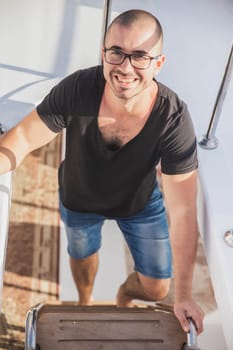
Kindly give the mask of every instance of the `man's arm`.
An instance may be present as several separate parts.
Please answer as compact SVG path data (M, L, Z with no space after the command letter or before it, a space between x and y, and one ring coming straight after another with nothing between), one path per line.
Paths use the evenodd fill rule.
M36 149L46 144L56 137L57 133L52 132L45 124L41 119L35 109L18 124L13 128L4 134L0 138L0 175L14 169L21 163L27 154Z
M203 329L203 319L204 315L202 311L192 298L192 281L197 249L198 231L196 201L197 193L197 170L186 174L176 175L168 175L162 174L162 179L163 189L165 196L165 200L168 212L171 244L172 246L174 270L175 284L175 298L174 311L182 326L185 331L189 330L189 326L187 321L187 317L191 317L195 322L199 334Z

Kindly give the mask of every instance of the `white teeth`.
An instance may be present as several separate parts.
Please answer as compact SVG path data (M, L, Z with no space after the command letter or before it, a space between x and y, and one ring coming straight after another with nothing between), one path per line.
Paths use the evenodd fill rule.
M118 80L121 82L130 83L134 81L133 79L122 79L124 80L120 79Z
M117 76L118 81L124 83L130 83L134 82L134 79L132 78L125 78L119 77Z

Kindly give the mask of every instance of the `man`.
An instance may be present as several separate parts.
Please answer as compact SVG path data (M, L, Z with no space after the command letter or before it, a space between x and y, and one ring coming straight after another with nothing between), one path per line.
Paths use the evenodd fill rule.
M75 72L56 85L40 105L14 128L1 138L0 172L6 172L20 164L28 153L52 140L62 129L66 127L66 155L59 172L60 212L66 228L71 269L78 292L80 305L90 305L94 282L98 267L98 253L101 243L101 228L105 219L114 219L118 224L126 240L135 263L135 272L130 275L117 293L117 305L131 307L134 299L155 301L163 299L168 293L172 271L170 241L172 248L175 283L175 298L174 311L184 330L189 331L187 317L193 317L199 334L203 328L203 313L191 296L193 270L196 256L198 232L196 214L197 161L196 154L196 141L191 121L186 106L172 90L154 80L165 60L162 50L163 35L160 23L152 14L141 10L131 10L123 13L114 20L107 31L102 52L103 65ZM170 239L163 200L156 181L156 165L161 161L162 180L169 220Z

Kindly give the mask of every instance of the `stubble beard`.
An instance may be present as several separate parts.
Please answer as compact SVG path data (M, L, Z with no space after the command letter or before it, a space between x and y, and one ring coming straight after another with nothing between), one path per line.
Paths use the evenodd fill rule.
M125 88L118 85L115 76L117 74L112 72L110 75L111 87L112 91L116 97L122 100L123 101L128 101L138 96L145 88L146 87L141 86L140 88L140 84L142 80L142 78L138 76L136 76L136 84L134 83L132 83L136 85L134 88L134 86L127 88L126 86ZM122 76L124 76L123 73Z

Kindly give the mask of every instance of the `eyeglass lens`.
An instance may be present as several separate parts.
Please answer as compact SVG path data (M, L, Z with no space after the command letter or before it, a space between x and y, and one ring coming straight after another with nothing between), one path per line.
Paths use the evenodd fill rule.
M131 63L133 67L138 68L147 68L149 65L151 61L150 57L140 54L132 54L128 55L121 51L113 50L106 50L105 55L106 59L108 63L113 64L119 65L123 63L127 56L129 58Z

